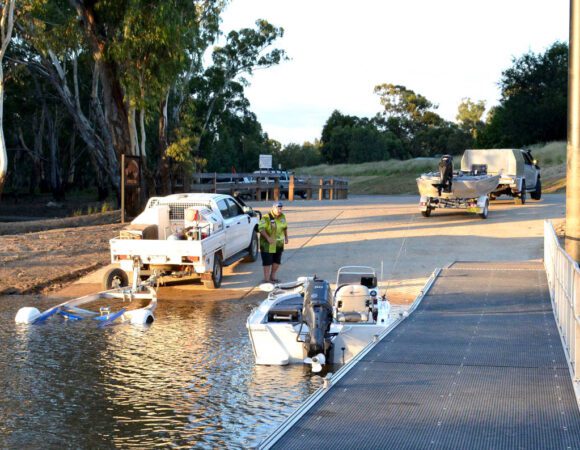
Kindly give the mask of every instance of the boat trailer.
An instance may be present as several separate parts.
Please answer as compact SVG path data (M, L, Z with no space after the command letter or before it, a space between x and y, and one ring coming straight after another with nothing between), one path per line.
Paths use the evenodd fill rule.
M151 324L154 320L153 313L157 305L156 285L158 277L155 273L145 281L141 281L138 261L134 265L132 285L124 287L116 280L112 289L72 299L57 305L41 313L36 307L26 307L20 308L15 317L15 322L23 324L39 324L44 322L52 316L60 316L67 320L75 321L86 320L93 320L98 322L100 327L108 326L114 323L128 322L134 325L144 325ZM146 306L135 309L122 308L113 312L109 306L101 306L98 311L81 308L80 306L95 302L100 302L114 299L121 300L129 305L134 301L150 300Z

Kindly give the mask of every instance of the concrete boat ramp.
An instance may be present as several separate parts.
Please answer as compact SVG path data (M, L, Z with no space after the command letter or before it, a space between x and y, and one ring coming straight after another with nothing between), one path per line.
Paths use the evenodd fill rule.
M541 448L580 449L580 414L569 371L552 310L545 272L541 263L528 262L508 263L481 263L456 263L439 272L414 312L356 362L336 373L328 387L320 391L262 444L264 448L297 449L311 448L390 449L521 449Z

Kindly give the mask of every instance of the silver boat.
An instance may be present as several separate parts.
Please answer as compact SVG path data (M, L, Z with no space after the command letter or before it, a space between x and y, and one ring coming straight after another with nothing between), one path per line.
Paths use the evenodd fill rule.
M484 174L474 175L458 171L453 174L451 193L441 189L442 181L441 173L437 172L425 173L416 179L420 195L425 197L460 198L477 198L486 195L495 190L499 183L500 175L490 175Z

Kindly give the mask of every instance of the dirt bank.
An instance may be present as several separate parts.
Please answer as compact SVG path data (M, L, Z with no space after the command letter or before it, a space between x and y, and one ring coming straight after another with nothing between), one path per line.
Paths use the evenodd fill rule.
M20 234L10 234L0 236L0 294L13 294L43 292L57 289L102 266L108 264L110 258L108 241L117 235L123 225L116 223L111 224L111 219L107 218L109 223L87 226L81 226L33 232L22 232L45 226L45 222L40 223L28 222L1 225L10 229L11 233L20 232ZM53 219L49 226L70 226L70 219ZM102 217L96 220L108 221L106 217Z

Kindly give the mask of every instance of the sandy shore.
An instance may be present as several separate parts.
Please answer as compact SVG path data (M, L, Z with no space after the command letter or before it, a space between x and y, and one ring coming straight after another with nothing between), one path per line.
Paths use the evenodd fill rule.
M301 275L315 275L334 282L337 269L344 265L370 265L383 273L383 284L394 303L407 303L413 300L433 270L458 261L510 261L537 260L542 258L544 219L561 220L565 213L565 195L546 195L540 202L529 201L525 206L516 206L510 199L493 201L487 221L467 212L452 210L436 210L430 218L423 218L417 211L417 196L353 196L347 200L329 201L298 201L286 204L285 212L290 225L290 242L284 255L284 263L279 275L284 280L291 280ZM106 224L0 236L0 294L40 292L60 297L83 295L100 290L100 280L109 260L108 240L117 235L122 224ZM159 288L160 300L176 298L241 298L255 294L262 275L260 262L238 263L225 269L225 278L221 289L207 292L199 282L178 283ZM254 203L256 208L266 212L270 204Z

